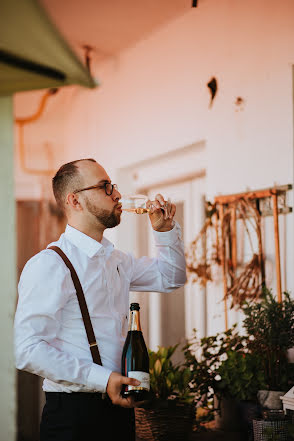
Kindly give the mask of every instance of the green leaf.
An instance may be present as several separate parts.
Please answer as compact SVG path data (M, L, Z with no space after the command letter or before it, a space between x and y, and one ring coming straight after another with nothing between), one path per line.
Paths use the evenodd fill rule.
M156 375L159 375L161 372L162 368L161 361L158 359L157 359L154 365L154 371Z

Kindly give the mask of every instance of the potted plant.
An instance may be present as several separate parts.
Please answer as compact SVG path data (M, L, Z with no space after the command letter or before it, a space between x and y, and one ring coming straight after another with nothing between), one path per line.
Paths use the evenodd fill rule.
M236 325L225 332L203 338L199 342L196 332L194 337L185 348L186 366L190 368L192 372L191 386L196 398L202 407L209 409L214 412L216 427L226 430L247 430L251 423L252 418L258 414L258 409L256 405L256 397L258 389L265 386L260 356L247 351L247 337L238 335Z
M220 378L218 389L220 394L223 390L223 402L219 403L222 411L216 414L216 426L225 429L230 429L233 425L237 429L246 432L250 440L252 437L252 420L261 416L261 409L257 402L257 394L259 389L265 386L265 381L261 359L258 354L247 352L247 344L242 351L227 351L227 358L220 366L217 371ZM227 409L229 402L234 409ZM232 415L235 415L234 423L232 425ZM225 399L227 403L225 408Z
M294 385L294 364L288 362L288 350L294 346L294 301L287 292L284 293L282 302L278 302L273 295L271 291L265 288L263 294L261 301L257 303L247 303L243 306L243 310L245 317L243 324L248 336L248 348L251 353L258 354L262 361L262 367L264 374L266 387L261 390L258 395L261 403L265 408L272 409L281 409L282 405L280 397Z
M195 409L193 404L194 398L189 385L192 375L190 369L185 366L174 365L171 358L178 345L168 347L159 347L157 352L149 350L150 364L150 374L151 396L150 400L141 407L136 408L136 432L140 439L144 440L163 441L183 441L188 434L192 429L192 425Z

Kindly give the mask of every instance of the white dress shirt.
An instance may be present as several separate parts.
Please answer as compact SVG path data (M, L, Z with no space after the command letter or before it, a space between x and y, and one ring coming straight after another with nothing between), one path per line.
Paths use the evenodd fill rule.
M16 367L44 377L43 390L58 392L105 392L109 376L112 371L120 372L122 351L128 328L129 300L129 291L148 291L169 292L183 285L186 279L184 250L179 225L175 223L174 228L168 232L153 232L158 253L157 258L142 257L138 258L115 249L112 243L105 238L100 243L69 225L57 241L47 246L57 245L66 254L74 267L81 282L99 349L103 366L94 364L92 358L75 290L69 270L57 253L52 250L45 249L30 259L24 267L19 283L19 297L15 320L15 353Z

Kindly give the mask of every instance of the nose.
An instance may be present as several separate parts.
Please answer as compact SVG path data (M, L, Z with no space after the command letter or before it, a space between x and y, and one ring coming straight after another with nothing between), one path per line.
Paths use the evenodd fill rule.
M113 200L117 201L118 200L122 197L121 196L120 192L116 189L114 189L113 194Z

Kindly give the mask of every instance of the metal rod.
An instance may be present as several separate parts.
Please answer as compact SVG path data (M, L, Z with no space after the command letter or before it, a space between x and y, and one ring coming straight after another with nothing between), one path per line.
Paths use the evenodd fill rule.
M227 298L227 285L226 264L225 244L224 235L223 223L224 215L224 208L223 204L220 204L219 211L220 222L221 228L221 260L223 275L223 280L224 302L225 324L225 331L229 330L228 329L228 319Z
M287 221L286 216L283 216L283 269L284 267L283 275L283 279L284 291L287 291L287 269L286 271L287 265Z
M262 190L250 191L247 192L228 195L224 195L216 196L214 200L215 200L216 203L225 204L230 203L242 198L249 199L259 199L268 197L272 196L273 192L279 194L292 189L292 185L288 184L290 185L279 186L281 187L270 188Z
M272 193L273 207L274 226L275 246L275 252L276 270L277 286L277 290L278 302L282 302L281 276L280 259L280 254L279 233L278 211L278 204L277 197L278 197L276 192L275 191L273 195Z
M265 242L263 242L262 234L262 218L261 216L257 218L258 235L257 233L258 241L259 257L259 261L261 272L261 284L263 290L266 286L265 281L265 261L264 256L265 256L263 248L263 243L265 244ZM260 200L256 200L256 208L259 214L260 214Z
M234 277L237 266L237 242L236 223L236 208L235 206L230 210L232 210L231 215L231 229L232 249L232 264L234 272Z

